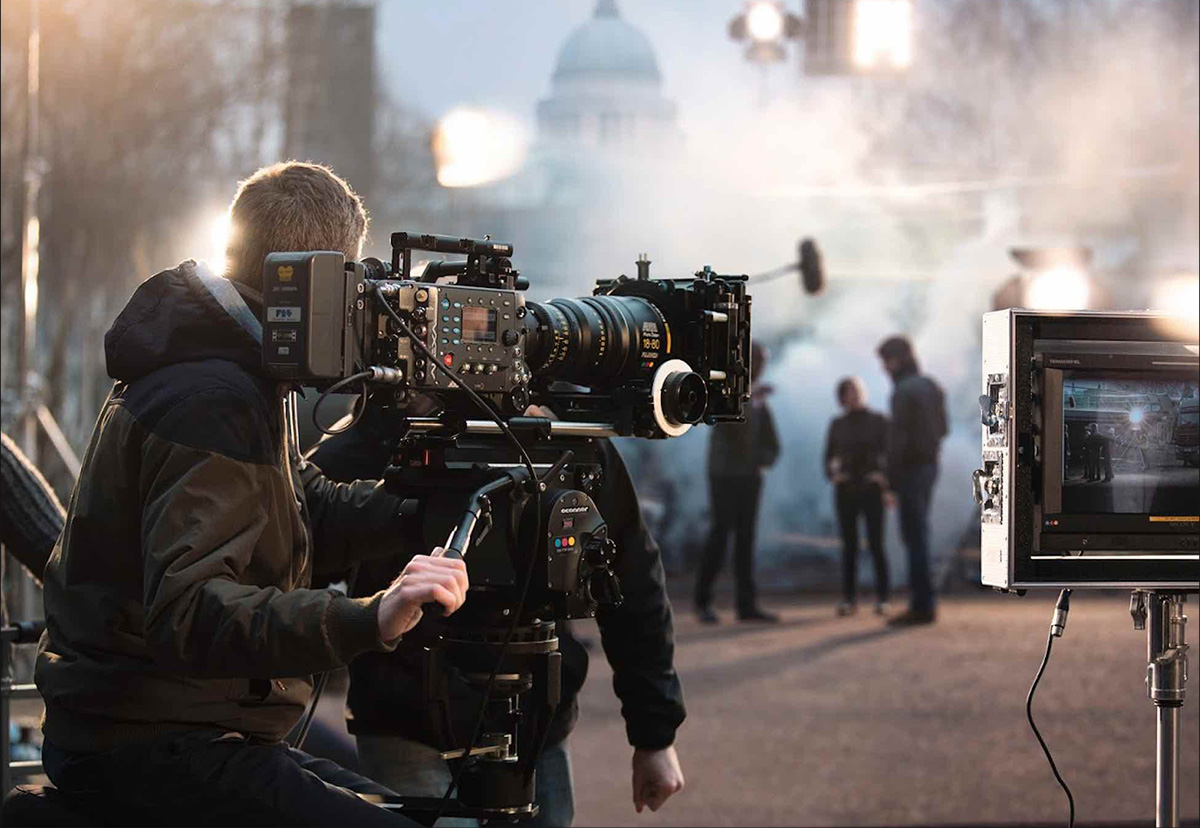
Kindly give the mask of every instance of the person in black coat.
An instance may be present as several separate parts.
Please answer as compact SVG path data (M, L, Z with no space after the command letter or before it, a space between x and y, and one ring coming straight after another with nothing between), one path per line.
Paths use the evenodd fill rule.
M734 557L737 617L741 621L776 622L778 618L760 607L757 600L753 568L753 557L758 509L762 485L763 470L774 464L779 454L779 442L770 407L765 399L771 388L757 383L766 362L768 352L759 343L753 343L751 359L752 403L746 408L746 423L717 425L713 429L709 444L708 467L712 522L696 582L694 600L698 619L704 623L718 623L719 619L712 607L714 583L722 566L730 536L734 537Z
M865 519L868 543L874 567L876 594L875 614L884 615L889 594L889 576L884 547L883 517L887 485L885 473L889 422L885 416L868 408L865 388L859 377L847 377L839 382L836 396L845 413L831 421L827 437L824 461L826 477L834 484L835 504L843 544L842 553L843 598L837 609L838 615L848 615L857 609L857 560L859 548L858 524L860 515Z
M900 626L931 623L936 619L936 611L930 563L929 536L929 517L934 487L938 475L941 443L948 431L944 394L936 381L920 372L911 343L904 336L892 336L879 345L878 353L894 384L892 400L887 473L889 484L896 497L901 531L909 562L910 608L906 613L891 619L889 623Z

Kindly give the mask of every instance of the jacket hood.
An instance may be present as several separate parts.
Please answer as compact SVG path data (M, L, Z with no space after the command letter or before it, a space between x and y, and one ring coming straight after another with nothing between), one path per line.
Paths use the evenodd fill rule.
M252 288L212 275L203 264L189 260L172 269L163 271L149 278L138 287L105 336L105 353L108 373L113 379L130 382L168 365L208 359L220 359L238 363L256 375L261 373L261 343L223 304L209 284L214 284L221 294L235 303L240 299L256 320L261 310L261 295Z

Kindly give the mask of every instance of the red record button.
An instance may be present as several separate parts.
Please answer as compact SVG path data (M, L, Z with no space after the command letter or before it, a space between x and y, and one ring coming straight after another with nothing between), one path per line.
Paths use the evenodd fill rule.
M442 358L443 363L448 367L453 365L454 357L453 353L445 353Z

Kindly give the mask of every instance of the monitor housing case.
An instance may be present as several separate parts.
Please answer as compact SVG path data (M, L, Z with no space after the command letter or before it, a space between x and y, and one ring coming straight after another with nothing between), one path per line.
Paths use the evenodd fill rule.
M1129 372L1133 375L1197 381L1200 365L1194 333L1180 335L1177 318L1149 312L1050 312L1008 308L983 315L982 427L982 468L975 474L976 496L981 503L981 571L983 584L1005 591L1033 588L1133 588L1195 592L1200 586L1200 491L1187 515L1148 516L1123 514L1073 515L1062 521L1051 519L1054 496L1061 497L1063 424L1062 376L1065 371Z

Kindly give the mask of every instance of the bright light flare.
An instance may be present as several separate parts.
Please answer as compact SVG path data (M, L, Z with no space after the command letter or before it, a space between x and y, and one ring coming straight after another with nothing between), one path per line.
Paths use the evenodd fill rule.
M454 109L441 118L434 131L432 145L439 184L448 188L480 186L509 176L521 166L525 158L526 142L523 130L512 120L504 116L477 109L463 107Z
M746 30L752 40L758 43L778 41L782 37L785 26L785 19L784 12L778 3L767 0L759 0L750 4L746 12Z
M37 312L39 297L39 286L38 279L40 263L40 222L37 216L31 216L26 223L24 230L23 247L23 263L24 301L27 325L26 330L30 330L31 321Z
M1162 323L1169 334L1195 341L1200 334L1200 278L1196 275L1182 275L1162 280L1157 286L1152 295L1152 309L1171 315Z
M208 261L209 265L217 275L223 275L227 268L227 251L232 231L231 218L228 210L224 210L212 219L210 229L211 246Z
M1139 425L1144 421L1145 415L1145 409L1139 406L1135 406L1130 409L1128 416L1130 423L1135 426Z
M856 0L854 7L853 26L853 59L856 66L863 69L877 68L882 65L897 69L909 67L912 57L912 0Z
M1088 307L1091 296L1091 286L1087 275L1080 269L1067 266L1048 268L1034 275L1025 293L1025 306L1038 310L1082 310Z

